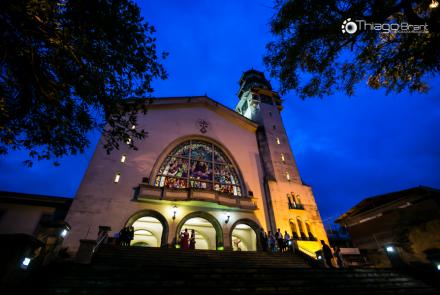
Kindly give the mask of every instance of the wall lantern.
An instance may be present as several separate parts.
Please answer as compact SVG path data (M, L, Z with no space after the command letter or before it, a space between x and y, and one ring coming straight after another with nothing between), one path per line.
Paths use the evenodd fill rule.
M62 238L66 237L67 233L68 233L67 229L63 229L61 233L60 234L60 235Z
M230 212L226 213L226 218L225 223L227 224L229 222L230 218L230 213L228 213Z
M394 253L395 252L395 248L392 246L386 246L386 251L389 253Z
M172 210L173 214L172 219L175 220L177 212L177 207L176 204L173 208L173 212Z
M20 267L23 269L27 269L30 263L31 259L32 258L25 257L22 262Z

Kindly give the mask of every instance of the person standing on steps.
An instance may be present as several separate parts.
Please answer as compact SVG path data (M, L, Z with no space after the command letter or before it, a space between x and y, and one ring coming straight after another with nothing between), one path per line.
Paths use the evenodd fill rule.
M191 233L189 244L189 249L190 249L194 250L195 248L196 241L195 240L195 230L193 229L192 228Z
M128 229L128 237L127 246L130 246L131 244L131 242L134 238L134 228L133 226L129 226Z
M284 247L284 241L283 236L280 229L279 227L275 235L275 236L277 243L279 251L280 252L282 252Z
M181 231L179 237L178 242L180 250L181 249L183 249L183 243L184 231Z
M189 236L188 229L185 229L183 234L182 241L182 248L185 250L189 248Z
M345 266L344 260L340 249L337 245L334 249L334 257L336 258L337 264L339 268L344 268Z
M122 246L127 246L127 237L128 233L127 231L127 227L125 227L121 229L119 235L119 239L121 247Z
M267 252L268 244L268 238L266 233L262 227L260 230L259 237L261 246L263 251L266 252Z
M286 230L284 236L284 241L283 246L284 244L283 252L289 250L291 241L290 240L290 236Z
M275 252L276 240L274 236L271 232L270 230L268 233L269 244L269 248L272 253L274 253Z
M324 241L325 240L321 240L322 248L323 255L326 263L327 267L331 268L335 268L334 267L332 263L332 260L333 256L332 252L330 248Z

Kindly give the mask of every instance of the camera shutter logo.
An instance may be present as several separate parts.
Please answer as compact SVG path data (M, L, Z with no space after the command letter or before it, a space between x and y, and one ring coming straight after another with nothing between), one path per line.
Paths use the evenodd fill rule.
M344 20L342 26L341 25L342 31L342 33L354 34L356 32L358 28L356 23L352 21L351 22L351 18L347 18L349 19Z

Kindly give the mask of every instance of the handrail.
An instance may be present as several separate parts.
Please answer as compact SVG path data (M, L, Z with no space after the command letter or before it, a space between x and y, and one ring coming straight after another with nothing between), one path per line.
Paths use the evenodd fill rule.
M96 245L94 246L92 251L92 255L97 251L100 246L108 237L108 232L104 231L103 231L99 237L98 237Z
M311 251L304 248L297 244L298 248L298 250L299 250L307 254L313 258L316 259L316 253L312 252Z

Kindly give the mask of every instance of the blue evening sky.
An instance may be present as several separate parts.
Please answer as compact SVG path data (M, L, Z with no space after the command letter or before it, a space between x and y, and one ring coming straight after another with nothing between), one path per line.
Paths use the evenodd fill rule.
M301 100L292 93L286 94L282 116L303 181L312 186L323 220L328 223L366 197L420 185L440 188L440 77L431 80L431 91L427 94L394 94L386 96L383 91L375 91L359 85L356 95L350 98L340 94L322 99ZM262 60L266 44L271 38L269 21L273 13L271 1L213 1L166 0L160 1L139 1L143 17L157 28L156 36L159 49L171 53L164 63L169 74L169 80L154 82L156 96L206 95L232 108L236 105L237 99L238 81L242 72L252 67L259 70L265 70ZM92 145L84 155L63 158L60 167L54 167L51 162L36 162L32 168L25 167L21 162L26 159L26 152L16 152L0 158L0 190L70 197L74 196L96 145L98 133L90 134ZM277 89L277 82L271 78L272 85Z

